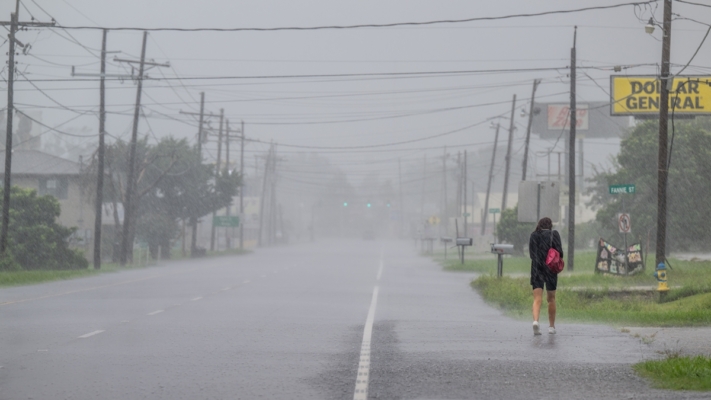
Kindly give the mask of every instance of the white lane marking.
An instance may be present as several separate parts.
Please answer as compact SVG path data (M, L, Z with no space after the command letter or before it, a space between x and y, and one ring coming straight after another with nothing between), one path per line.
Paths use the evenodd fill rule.
M37 352L48 352L48 349L38 349Z
M245 280L243 283L245 284L250 283L250 280Z
M127 320L122 320L121 323L128 323L131 321Z
M365 325L364 330L357 375L354 395L353 400L366 400L368 397L368 391L370 364L372 331L379 288L375 286L368 314Z
M380 261L380 266L377 275L377 279L375 280L379 281L381 278L381 277L383 270L383 264L384 266L382 259Z
M157 310L147 314L149 316L151 316L164 312L164 310Z
M226 287L222 289L220 290L222 291L226 291L231 289L231 287Z
M90 337L101 333L105 331L103 330L97 330L80 336L78 338L82 339Z
M193 301L197 301L202 299L204 297L199 296L197 297L196 297L190 300Z
M266 275L261 275L261 278L266 278Z

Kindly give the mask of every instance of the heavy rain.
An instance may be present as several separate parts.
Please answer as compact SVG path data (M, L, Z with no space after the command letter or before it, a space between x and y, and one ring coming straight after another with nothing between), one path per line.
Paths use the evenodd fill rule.
M0 65L0 193L0 399L620 399L709 399L711 388L711 56L711 3L701 0L355 1L174 1L5 0L0 3Z

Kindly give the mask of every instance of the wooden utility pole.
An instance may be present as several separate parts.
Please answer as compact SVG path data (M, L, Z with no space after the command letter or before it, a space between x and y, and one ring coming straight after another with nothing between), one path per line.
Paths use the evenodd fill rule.
M222 142L222 138L224 118L224 109L220 109L220 116L218 133L217 154L215 173L217 178L221 173L221 164ZM211 231L210 250L213 251L215 250L215 240L216 230L215 223L216 211L213 211L212 214Z
M423 165L422 186L421 197L420 220L420 224L422 224L425 218L424 214L425 198L425 194L427 175L427 158L425 154L423 157Z
M462 174L463 178L462 179L463 192L462 190L463 198L463 207L462 214L464 223L463 226L464 237L468 237L468 225L467 220L468 222L467 211L467 152L468 151L464 150L464 154Z
M142 84L145 62L145 52L148 32L144 30L139 70L137 78L137 90L133 124L132 135L129 150L128 178L124 209L124 218L122 242L120 258L120 265L125 265L129 259L132 261L132 254L128 255L130 250L132 253L132 243L129 243L133 237L130 233L133 210L134 193L136 184L135 169L135 163L137 142L137 138L142 89Z
M400 217L400 224L399 228L400 232L399 231L401 239L403 235L403 228L404 224L405 212L403 200L402 182L401 161L398 157L398 168L399 190L399 195Z
M532 123L534 112L535 96L538 84L542 81L538 79L534 79L532 92L531 99L531 103L528 115L528 121L526 134L525 145L522 168L522 181L526 181L527 174L528 158L530 138L532 126Z
M106 116L105 107L105 80L106 58L106 51L107 29L102 29L102 44L100 69L101 73L100 80L99 140L97 160L98 164L95 209L94 243L93 264L95 269L100 269L101 263L102 216L104 177L105 134L105 120Z
M502 201L501 212L503 213L507 206L507 199L509 179L512 148L514 126L514 116L516 101L516 95L514 94L512 103L509 132L507 150L505 161L506 163L505 168L504 183Z
M567 267L567 271L574 271L575 231L575 197L576 185L575 162L575 145L577 121L576 98L576 51L577 25L574 31L574 41L571 50L571 72L570 76L571 80L570 87L570 133L568 143L568 174L569 190L568 225L568 249L567 256L568 260Z
M259 217L258 244L258 246L263 246L263 233L264 217L265 211L264 209L266 193L267 193L267 185L270 166L271 156L272 158L273 144L269 149L265 162L265 164L261 194L260 200Z
M444 225L444 234L446 235L448 231L448 211L447 180L446 160L447 158L446 145L443 149L443 157L442 155L443 163L443 205L441 213L442 213L442 222Z
M659 144L658 157L658 194L656 244L656 261L655 266L666 261L666 232L667 206L668 154L668 127L669 93L671 84L670 69L670 58L672 23L672 0L664 0L664 7L663 35L662 52L662 58L660 84Z
M488 210L490 194L496 155L499 133L500 127L500 123L497 123L494 144L491 161L488 180L487 186L487 190L485 200L484 211L483 209L484 214L482 220L481 235L483 236L485 233L488 216Z
M12 145L14 104L13 98L14 94L15 48L16 44L22 47L26 46L16 39L16 33L19 27L31 27L54 26L54 22L50 23L28 22L19 22L19 9L20 1L16 0L15 13L11 13L11 20L9 22L2 22L0 25L10 25L8 37L8 44L9 48L8 53L7 99L7 119L5 157L3 193L2 224L0 230L0 254L5 255L7 250L8 240L10 210L11 184L12 157L13 143Z
M136 197L137 187L135 170L138 127L141 107L142 85L144 77L144 70L146 65L152 66L169 67L169 63L162 64L145 61L147 37L148 32L144 30L143 34L142 47L140 61L122 59L114 58L114 61L132 63L139 63L139 68L137 78L137 90L132 133L129 151L128 179L124 207L124 219L120 263L123 267L128 260L133 260L133 236L132 232L136 229L131 224L136 205L134 203L138 201Z
M201 91L200 96L200 105L199 120L197 140L197 156L198 166L202 166L202 149L203 133L204 113L204 109L205 93ZM191 225L191 257L197 257L197 240L198 216L192 216L190 221Z
M244 181L244 146L245 138L244 123L245 122L241 121L241 134L240 157L240 178L241 182L240 193L240 219L239 223L240 229L240 249L244 249L244 206L243 202L245 182Z
M226 145L225 154L225 161L227 173L229 175L231 175L232 171L230 168L230 129L229 120L225 120L225 147ZM234 230L231 226L229 229L229 234L227 234L225 238L226 242L226 248L231 250L231 236ZM229 203L226 208L226 215L230 216L231 214L232 196Z

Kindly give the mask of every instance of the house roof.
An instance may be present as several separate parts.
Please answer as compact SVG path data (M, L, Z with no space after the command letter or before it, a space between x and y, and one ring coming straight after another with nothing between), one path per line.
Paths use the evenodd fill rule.
M13 150L12 159L12 175L79 175L81 168L80 164L75 162L58 157L50 154L35 150L18 150ZM4 151L0 153L0 174L4 174L5 170L5 156Z

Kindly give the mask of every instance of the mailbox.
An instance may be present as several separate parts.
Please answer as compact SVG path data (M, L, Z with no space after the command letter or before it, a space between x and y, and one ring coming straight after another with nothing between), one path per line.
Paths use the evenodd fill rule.
M473 239L471 238L466 238L462 237L456 239L456 245L459 246L472 246L473 242Z
M491 244L491 253L496 254L513 254L514 246L511 244Z
M440 237L441 244L442 243L449 243L453 242L453 239L450 237Z

